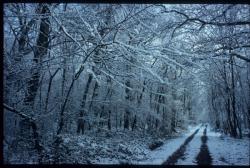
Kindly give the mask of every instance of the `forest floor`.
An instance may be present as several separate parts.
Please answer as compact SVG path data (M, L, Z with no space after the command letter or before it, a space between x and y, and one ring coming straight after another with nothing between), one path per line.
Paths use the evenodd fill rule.
M147 165L159 165L163 164L168 165L250 165L249 160L250 155L249 151L250 139L246 137L239 139L232 138L226 135L213 131L209 125L205 126L200 124L195 126L188 126L187 129L177 129L176 133L168 137L164 137L154 136L148 133L144 133L141 131L119 130L102 130L99 132L87 132L83 135L62 134L62 142L59 148L58 155L58 160L60 164L124 164ZM45 163L52 164L54 157L52 147L48 146L46 155L44 158ZM13 157L9 162L13 164L27 163L22 156L18 157ZM156 142L161 142L162 144L154 149L150 149L150 146Z
M192 134L199 126L189 126L188 129L177 129L176 133L168 137L164 137L154 136L148 133L144 133L141 131L117 130L103 130L99 133L93 132L87 132L83 135L78 135L64 134L62 137L63 142L60 147L60 151L59 162L69 164L75 163L82 164L149 164L161 164L182 144L186 137ZM163 145L153 150L148 147L156 142L162 142Z
M215 165L250 165L250 138L248 137L243 137L242 139L238 139L230 137L226 135L218 133L212 131L212 130L208 125L207 134L208 138L207 143L208 148L212 158L212 164Z
M164 144L154 150L149 150L147 146L142 147L136 152L130 149L130 145L126 148L131 151L131 156L135 157L128 157L128 160L124 160L118 163L130 164L134 164L153 165L157 164L178 165L250 165L250 155L249 151L250 147L250 139L246 137L242 139L238 139L232 138L226 135L213 131L209 125L200 125L194 126L189 126L187 131L176 137L165 139ZM138 145L141 145L139 144L133 145L134 149L138 149ZM109 164L114 164L111 158ZM100 162L101 164L104 162ZM140 154L143 153L143 155Z

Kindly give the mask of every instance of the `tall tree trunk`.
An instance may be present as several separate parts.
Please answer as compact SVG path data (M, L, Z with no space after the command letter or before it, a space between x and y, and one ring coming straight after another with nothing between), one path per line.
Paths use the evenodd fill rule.
M231 59L230 57L231 71L231 83L232 85L231 90L232 106L232 110L233 118L234 128L235 136L240 136L238 137L242 138L241 128L238 121L238 117L236 113L236 102L235 98L236 100L235 93L235 83L234 83L235 81L234 76L233 57L234 56L230 55ZM238 133L237 131L238 129Z
M49 17L44 17L41 19L40 28L40 29L34 53L33 64L33 66L31 70L31 78L28 82L28 86L24 101L25 105L27 105L32 106L34 102L35 97L37 92L40 75L42 58L43 59L46 56L48 48L49 43L49 39L50 23ZM47 5L43 4L39 4L39 8L41 12L39 14L45 15L50 13L49 7Z
M86 102L89 89L91 82L93 77L92 74L89 74L85 90L84 91L83 97L82 101L81 108L80 112L79 117L83 117L84 115L85 113L86 115L85 108ZM84 129L85 128L81 126L85 124L81 122L84 122L84 120L79 120L77 121L81 121L76 124L78 124L77 127L80 128ZM81 131L84 132L84 130Z
M108 129L111 130L111 110L109 110L108 115Z
M27 83L27 91L25 95L24 101L24 105L27 107L26 111L30 112L32 107L34 103L35 97L36 96L39 85L39 80L41 73L41 63L44 57L46 56L48 48L49 42L50 22L50 21L49 17L43 17L41 20L40 24L40 28L38 36L34 53L33 64L32 68L31 69L31 77ZM40 163L42 155L41 157L42 152L39 143L39 137L37 129L37 123L35 122L31 122L31 126L33 131L33 135L35 142L35 148L37 149L38 153L38 163L39 161ZM49 8L47 4L39 4L38 7L39 14L44 15L50 14L50 12Z
M133 132L136 128L137 120L137 116L135 114L134 119L132 125L132 130Z
M124 129L129 129L129 118L130 112L126 110L124 116Z
M124 129L129 129L129 118L130 112L129 107L127 107L125 108L124 121ZM127 88L125 90L126 94L125 98L127 103L129 103L131 99L131 94L129 89ZM129 87L131 87L130 81L128 79L125 83L126 86Z

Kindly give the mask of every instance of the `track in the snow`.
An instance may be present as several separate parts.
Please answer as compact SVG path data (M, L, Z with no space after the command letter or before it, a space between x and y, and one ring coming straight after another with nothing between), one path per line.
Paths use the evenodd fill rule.
M183 157L186 149L186 147L190 141L194 138L195 134L197 134L200 128L199 128L191 135L190 135L180 147L180 148L175 151L163 164L164 165L172 165L176 164L179 159Z
M212 158L209 152L208 148L207 143L206 128L205 127L203 134L203 136L201 138L202 143L199 154L197 155L196 160L198 165L211 165L212 161Z

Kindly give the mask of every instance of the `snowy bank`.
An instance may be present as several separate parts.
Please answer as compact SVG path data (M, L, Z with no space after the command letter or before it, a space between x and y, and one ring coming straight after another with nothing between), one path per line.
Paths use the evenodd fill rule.
M213 159L213 165L250 165L250 139L245 137L246 138L240 139L232 138L221 134L213 132L209 126L207 134L208 136L208 140L207 142L209 150Z

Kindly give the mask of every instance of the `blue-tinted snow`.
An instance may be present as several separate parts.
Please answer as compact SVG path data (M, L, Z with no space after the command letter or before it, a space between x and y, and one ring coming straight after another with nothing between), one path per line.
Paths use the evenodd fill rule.
M207 144L211 155L213 159L213 165L250 165L250 139L245 137L242 139L237 139L217 133L213 132L209 126L208 128L208 133L207 131L208 139Z
M187 137L194 133L195 130L201 126L199 125L195 126L188 126L188 131L181 136L180 137L169 140L166 141L164 145L153 151L148 152L148 157L150 157L146 160L145 160L138 162L132 162L136 164L141 164L145 165L146 164L155 165L159 165L166 161L169 156L173 153L183 144Z
M201 128L198 132L190 142L187 146L186 149L185 154L184 152L184 157L178 160L177 165L197 165L196 161L196 157L200 151L201 143L201 136L203 135L203 131L205 127L201 127Z

